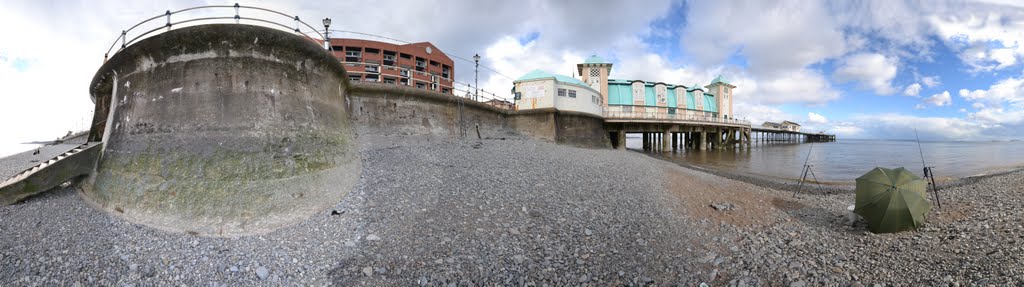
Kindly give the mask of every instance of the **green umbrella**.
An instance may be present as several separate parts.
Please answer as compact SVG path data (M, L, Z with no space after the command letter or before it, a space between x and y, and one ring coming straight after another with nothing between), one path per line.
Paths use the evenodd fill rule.
M904 168L890 169L877 167L856 179L856 206L854 212L865 218L871 231L877 233L886 233L913 230L923 225L927 214L931 208L930 204L926 199L926 182Z

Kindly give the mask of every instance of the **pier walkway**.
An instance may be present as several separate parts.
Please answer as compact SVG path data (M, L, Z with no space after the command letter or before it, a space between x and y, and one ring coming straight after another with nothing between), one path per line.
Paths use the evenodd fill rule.
M823 132L811 133L763 127L753 127L751 130L754 142L834 142L836 138L835 134L826 134Z

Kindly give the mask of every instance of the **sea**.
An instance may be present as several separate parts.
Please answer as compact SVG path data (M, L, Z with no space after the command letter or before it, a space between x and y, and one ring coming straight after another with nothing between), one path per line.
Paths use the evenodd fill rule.
M799 180L805 163L810 166L811 175L807 179L815 178L820 182L832 184L853 184L855 179L875 167L904 167L918 175L922 176L922 154L925 165L932 167L935 177L946 180L1015 170L1024 167L1024 141L921 141L919 150L918 142L913 140L879 140L839 139L835 142L817 143L756 143L749 148L697 151L692 150L678 151L642 151L642 139L636 137L627 137L627 149L654 154L669 161L727 172L772 178L778 180Z

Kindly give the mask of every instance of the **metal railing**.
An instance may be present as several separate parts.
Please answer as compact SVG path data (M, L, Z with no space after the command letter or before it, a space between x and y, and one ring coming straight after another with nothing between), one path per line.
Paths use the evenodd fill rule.
M499 96L494 93L481 88L475 98L473 93L477 93L477 89L471 84L442 77L442 75L434 73L417 71L413 69L392 65L386 65L374 62L364 61L360 62L342 61L342 64L348 67L362 66L367 67L377 67L376 72L371 72L363 70L353 70L347 72L354 74L366 74L379 75L379 79L367 81L370 82L384 82L384 77L394 77L399 80L397 85L402 85L400 79L408 79L407 86L415 86L415 83L423 83L427 85L436 84L443 88L451 88L450 93L457 96L486 103L495 100L514 106L513 97L505 97ZM412 75L419 75L429 77L433 75L435 79L434 83L428 80L417 79ZM385 71L399 71L397 75L383 72Z
M322 41L326 38L319 30L300 20L299 16L294 16L273 10L259 7L245 6L236 3L233 5L214 5L198 6L174 11L168 10L164 13L147 19L140 22L123 31L113 42L108 50L104 55L104 62L113 54L110 52L116 53L136 42L149 36L157 35L161 30L165 31L169 31L173 28L187 23L200 22L219 22L225 20L233 20L235 24L241 24L242 20L265 24L275 28L279 27L291 32L297 33L314 41ZM172 16L180 13L204 10L227 9L234 9L234 14L231 16L213 16L190 18L186 18L180 21L172 22ZM272 15L288 18L294 23L294 27L277 22L274 20L244 16L239 11L244 9L270 13ZM162 18L166 20L164 25L140 33L136 35L129 40L129 33L145 24L155 21ZM316 33L319 39L312 38L305 32L301 32L300 28L300 24L310 29L311 33ZM113 50L120 41L120 48Z
M737 125L750 126L750 122L745 120L735 119L726 119L710 116L665 113L657 111L634 112L630 111L615 111L611 110L606 106L603 110L603 115L605 119L618 119L641 120L685 121L690 122L711 123Z

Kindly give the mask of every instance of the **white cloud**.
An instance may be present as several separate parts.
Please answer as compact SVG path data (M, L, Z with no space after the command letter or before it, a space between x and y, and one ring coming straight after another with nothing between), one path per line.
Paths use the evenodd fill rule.
M835 133L837 137L846 138L861 138L865 136L865 130L857 124L850 122L840 122L842 123L837 123L828 128L827 132Z
M930 104L938 107L952 105L952 99L950 94L947 90L942 93L933 95L922 100L926 104Z
M827 79L820 74L814 71L803 69L791 71L783 72L776 75L757 79L756 91L752 94L758 98L754 100L758 103L773 104L791 103L795 102L813 104L820 104L839 99L840 94L832 88Z
M1020 39L1024 38L1024 8L998 4L965 3L940 15L931 15L928 19L934 30L945 43L959 53L959 57L963 62L971 67L973 72L999 70L1018 64L1018 58L1024 55L1024 46L1020 45Z
M808 123L815 124L824 124L828 122L828 120L823 116L819 114L813 112L809 112L807 116L807 119Z
M986 125L1004 127L1012 127L1018 131L1024 130L1024 77L1018 78L1011 77L999 81L992 85L986 90L977 90L971 91L964 89L960 90L959 95L966 100L972 102L972 106L976 111L968 115L968 118L975 120Z
M913 83L913 84L907 86L904 91L903 94L907 96L911 96L916 97L918 96L921 90L921 85L917 83Z
M858 115L853 120L857 127L872 131L872 137L906 139L915 132L915 128L920 134L921 138L925 140L940 139L965 140L980 140L990 138L982 133L984 126L974 122L959 118L931 117L923 117L901 114L886 113L882 114Z
M857 81L863 87L872 89L876 93L882 95L892 94L895 90L890 84L892 80L896 76L898 60L894 58L875 53L859 53L847 57L833 75L842 82L851 81Z
M697 61L704 65L721 63L735 53L740 52L747 57L752 73L759 76L784 71L790 71L803 68L810 64L841 55L845 52L845 41L843 33L835 24L822 2L790 0L788 1L695 1L689 3L688 22L682 34L687 36L679 40L683 49L692 54Z
M922 77L920 82L924 83L926 87L932 88L937 86L941 84L941 83L938 76L931 76L927 77Z
M838 99L839 95L820 71L808 67L813 64L842 55L847 51L847 41L858 41L855 37L848 39L834 23L824 3L792 0L771 2L739 1L689 1L686 19L690 20L682 30L679 43L684 51L696 61L694 69L703 69L724 65L730 57L741 56L748 63L740 75L733 76L749 79L743 90L751 104L771 104L788 103L821 104Z

